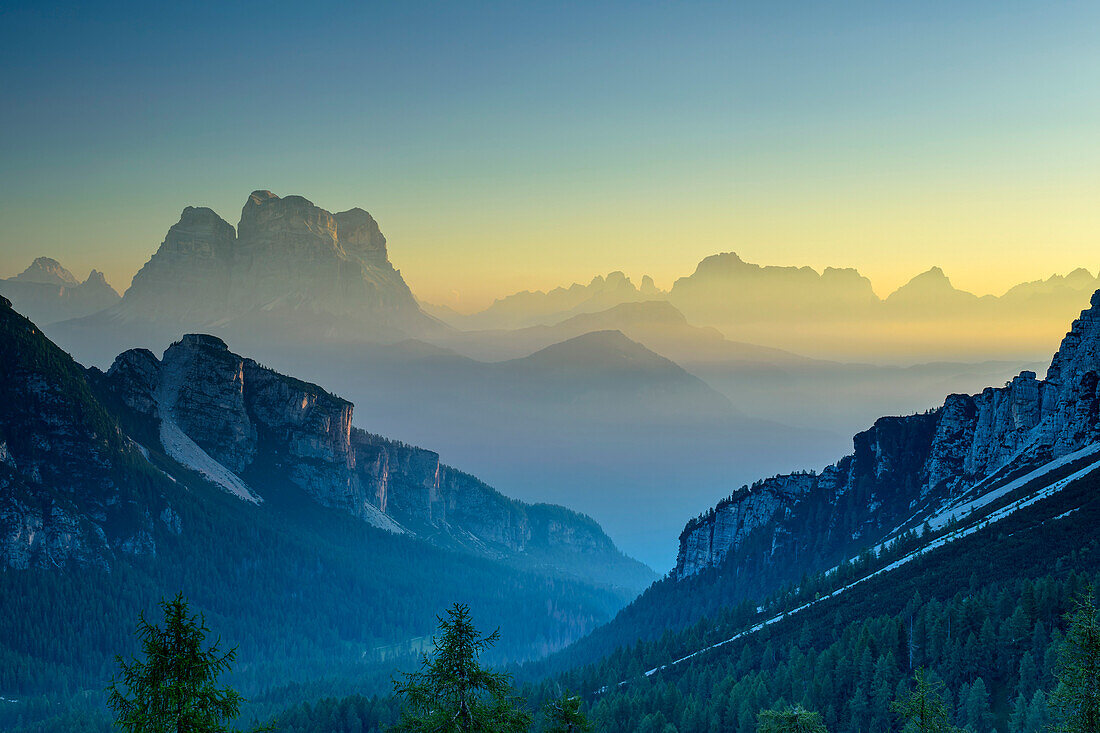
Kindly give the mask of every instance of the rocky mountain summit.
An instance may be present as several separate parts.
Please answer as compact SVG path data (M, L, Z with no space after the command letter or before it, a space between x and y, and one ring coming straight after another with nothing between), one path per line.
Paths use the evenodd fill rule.
M1091 463L1100 443L1100 294L1098 290L1062 341L1043 380L1027 370L1002 387L990 387L975 395L952 395L936 410L906 417L884 417L854 438L854 452L821 472L777 476L742 488L684 528L674 575L679 578L691 577L706 568L719 566L743 579L746 595L797 580L800 574L824 570L859 551L885 542L908 530L919 530L926 521L933 530L996 501L1045 474Z
M120 296L107 282L103 274L93 269L85 281L81 282L68 270L56 260L48 257L37 257L27 269L12 278L0 279L0 293L9 298L16 308L38 323L49 323L85 316L102 310L119 302Z
M358 207L334 214L299 196L281 196L259 189L247 198L236 229L207 207L186 207L150 260L140 269L120 303L93 317L66 324L57 330L58 338L79 353L106 364L102 351L109 346L116 353L127 346L166 343L188 332L205 331L254 345L296 342L351 342L396 340L435 332L447 328L422 312L402 277L388 259L386 240L372 216Z

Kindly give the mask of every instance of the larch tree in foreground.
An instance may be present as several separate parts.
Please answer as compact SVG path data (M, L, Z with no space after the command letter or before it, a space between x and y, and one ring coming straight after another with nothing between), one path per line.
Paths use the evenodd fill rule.
M1049 699L1050 706L1058 723L1053 729L1062 733L1095 733L1100 730L1100 623L1097 619L1097 612L1091 587L1083 598L1077 602L1060 654L1056 676L1058 682Z
M780 710L769 709L760 711L757 716L758 726L758 733L827 733L819 713L810 711L797 705Z
M108 689L108 706L115 711L117 726L131 733L220 733L230 730L228 723L238 717L243 698L231 687L218 685L218 677L229 670L235 658L235 649L221 651L220 640L205 648L205 640L209 631L201 614L191 615L181 593L172 600L160 602L164 617L164 628L148 623L143 612L139 614L137 633L144 659L134 657L128 662L119 657L120 677L113 680Z
M950 715L942 694L942 684L929 680L924 669L918 669L914 676L914 688L891 706L901 719L903 733L950 733L959 730L950 723Z
M548 700L543 707L544 733L583 733L592 730L591 725L587 718L581 710L581 700L579 696L567 694L559 698Z
M424 655L418 671L402 674L403 680L394 680L394 691L404 702L401 721L392 730L422 733L527 733L531 723L531 715L521 708L519 699L513 694L510 675L482 669L479 663L480 654L497 642L500 634L496 631L482 638L473 625L468 606L456 603L439 618L440 636L433 638L433 653Z

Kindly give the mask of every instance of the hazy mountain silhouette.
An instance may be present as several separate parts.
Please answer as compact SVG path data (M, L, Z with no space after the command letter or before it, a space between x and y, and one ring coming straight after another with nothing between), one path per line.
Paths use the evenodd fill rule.
M56 260L48 257L37 257L26 270L16 276L6 279L0 279L0 293L10 299L17 308L39 323L49 323L88 315L109 307L120 301L120 296L106 281L102 273L93 269L86 280L81 282Z
M334 215L300 196L279 197L268 191L255 191L245 202L237 230L208 207L187 207L150 260L140 270L120 302L102 313L58 326L50 332L59 342L94 363L102 364L111 354L131 346L163 346L189 331L210 331L244 344L308 341L394 341L447 328L421 311L401 275L388 260L385 238L368 212L357 208Z
M544 292L523 292L501 299L481 313L464 316L440 309L436 315L462 330L481 331L537 325L555 326L582 312L597 312L617 305L644 300L667 300L694 325L715 327L731 341L781 349L803 355L848 362L914 363L936 361L1039 360L1056 345L1055 333L1085 305L1100 279L1083 269L1012 287L1003 296L978 296L955 287L938 266L920 274L884 299L873 291L871 281L852 268L827 268L820 273L809 267L763 266L746 262L731 251L704 258L691 275L677 279L669 292L634 288L610 289L598 282L600 299L587 298L590 287L576 285ZM489 338L479 335L472 340L482 346Z
M434 313L456 327L466 330L511 329L555 323L573 315L600 311L619 304L658 297L662 295L648 275L643 277L641 286L637 286L620 271L610 273L605 277L597 275L586 285L575 283L568 287L561 287L548 291L522 291L497 300L483 311L470 315L459 314L452 310L435 307Z
M612 329L573 337L518 358L488 364L418 340L391 344L332 345L256 350L265 364L328 385L357 404L362 414L394 436L410 443L432 445L446 462L462 466L517 498L551 500L595 516L622 548L660 569L671 563L673 545L652 542L659 529L674 534L684 497L702 497L730 476L747 476L752 469L775 470L794 453L813 466L846 444L839 436L750 417L736 408L728 398L675 363Z

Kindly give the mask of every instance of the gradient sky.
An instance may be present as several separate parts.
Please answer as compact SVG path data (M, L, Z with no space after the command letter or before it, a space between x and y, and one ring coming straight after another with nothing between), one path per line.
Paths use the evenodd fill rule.
M380 219L393 259L420 297L469 310L516 289L551 287L619 268L667 287L709 253L731 250L760 263L857 266L883 295L930 265L941 265L959 288L1000 294L1015 282L1100 264L1100 4L1091 2L605 3L92 3L71 7L5 2L0 8L0 277L17 273L39 253L56 257L82 277L95 266L122 290L187 205L209 205L235 225L247 194L256 187L303 195L333 211L361 204Z

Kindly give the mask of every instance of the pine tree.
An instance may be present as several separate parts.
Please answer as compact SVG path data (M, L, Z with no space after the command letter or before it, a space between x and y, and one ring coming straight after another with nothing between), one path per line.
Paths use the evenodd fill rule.
M591 730L591 725L587 718L581 710L581 698L567 693L560 698L547 701L543 708L544 724L544 733L579 733Z
M798 705L780 710L771 709L760 711L757 716L758 726L758 733L827 733L819 713L809 711Z
M989 733L992 727L993 717L990 705L990 696L983 678L978 677L971 686L965 702L966 723L968 728L976 733Z
M201 733L229 731L228 723L237 717L243 698L230 687L219 687L217 681L220 674L229 671L235 658L235 649L220 651L220 639L204 650L204 643L209 630L202 615L190 615L182 594L177 594L174 600L160 602L164 617L164 628L146 622L144 611L139 614L137 634L145 659L132 658L130 663L116 656L122 679L114 679L108 689L108 706L115 711L117 726L131 733Z
M1021 733L1043 732L1049 730L1051 721L1049 714L1049 707L1047 699L1042 690L1037 690L1034 695L1028 707L1027 714L1021 729Z
M1070 620L1070 627L1060 650L1056 675L1057 685L1050 697L1050 705L1056 719L1061 721L1054 729L1063 733L1095 733L1100 730L1100 625L1090 589L1076 604L1076 608Z
M901 719L904 733L948 733L958 730L950 722L950 714L942 696L943 685L929 679L924 669L918 669L914 676L914 688L904 697L893 703L892 708Z
M456 602L443 616L438 617L441 635L433 639L433 655L423 654L420 671L403 674L403 681L394 681L394 693L404 700L401 720L393 730L415 733L526 733L531 723L531 716L519 707L519 701L512 691L510 675L481 669L478 659L484 650L494 645L500 639L498 630L485 637L480 637L472 622L468 606Z

